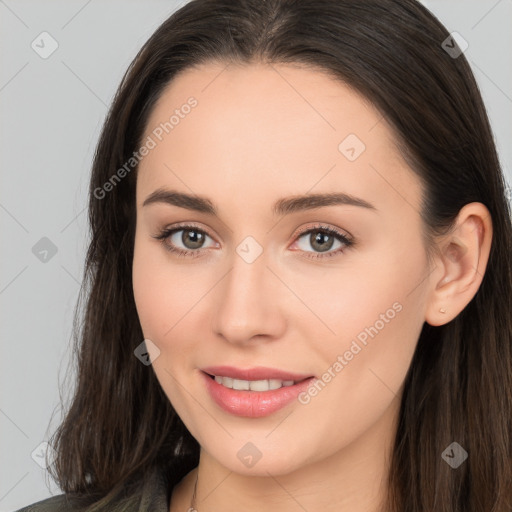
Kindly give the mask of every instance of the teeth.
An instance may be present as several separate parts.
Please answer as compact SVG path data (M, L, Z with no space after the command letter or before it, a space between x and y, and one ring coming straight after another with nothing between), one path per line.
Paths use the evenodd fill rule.
M246 381L237 379L233 379L232 382L232 388L236 390L248 390L250 389L250 385L249 381Z
M276 379L263 380L251 381L238 379L234 379L229 377L215 376L215 381L220 384L228 388L238 390L265 391L278 389L282 387L292 386L295 382L292 380L286 380L284 381Z
M279 389L283 385L281 381L276 379L271 379L267 382L269 382L269 389L272 390Z

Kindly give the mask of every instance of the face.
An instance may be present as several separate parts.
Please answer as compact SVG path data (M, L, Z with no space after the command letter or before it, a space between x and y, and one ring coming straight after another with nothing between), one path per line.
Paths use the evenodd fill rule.
M396 418L402 387L425 318L428 266L420 216L421 185L396 148L392 132L378 111L357 93L319 71L298 66L253 64L240 66L211 63L183 72L169 85L152 112L143 138L153 146L139 165L136 192L137 216L133 270L134 295L144 337L160 350L152 366L165 393L204 453L231 471L256 475L283 474L335 457L374 432L383 439L390 434L390 418ZM207 373L228 378L213 380Z

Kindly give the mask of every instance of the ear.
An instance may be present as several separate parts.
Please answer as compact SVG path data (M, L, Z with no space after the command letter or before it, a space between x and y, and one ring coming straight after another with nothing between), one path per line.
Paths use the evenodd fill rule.
M481 203L474 202L466 205L460 210L453 228L449 234L442 236L438 244L434 264L434 269L429 279L431 286L426 304L425 321L432 326L439 326L447 323L457 316L467 305L477 293L484 276L489 257L492 238L492 221L489 210Z

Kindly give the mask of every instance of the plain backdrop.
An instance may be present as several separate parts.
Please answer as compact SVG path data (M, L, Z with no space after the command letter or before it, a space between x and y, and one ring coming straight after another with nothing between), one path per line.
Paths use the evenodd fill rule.
M61 492L48 477L41 461L50 435L61 419L59 386L65 399L70 393L69 380L64 388L63 382L71 355L72 317L80 285L87 241L86 195L93 152L109 104L125 70L143 43L171 13L186 2L155 0L79 0L42 1L0 0L1 66L0 70L1 140L0 232L2 237L0 274L1 352L0 393L0 512L10 511ZM512 61L509 56L512 45L512 0L425 0L424 4L434 12L451 32L457 31L469 44L465 54L472 66L488 109L507 181L512 184Z

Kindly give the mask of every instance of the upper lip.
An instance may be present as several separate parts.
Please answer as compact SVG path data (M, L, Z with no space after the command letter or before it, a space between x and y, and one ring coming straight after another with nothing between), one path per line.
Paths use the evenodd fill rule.
M202 371L211 375L229 377L242 380L267 380L274 379L286 381L287 380L298 382L313 376L310 375L294 373L278 369L260 366L246 369L223 365L224 366L212 366L201 368Z

